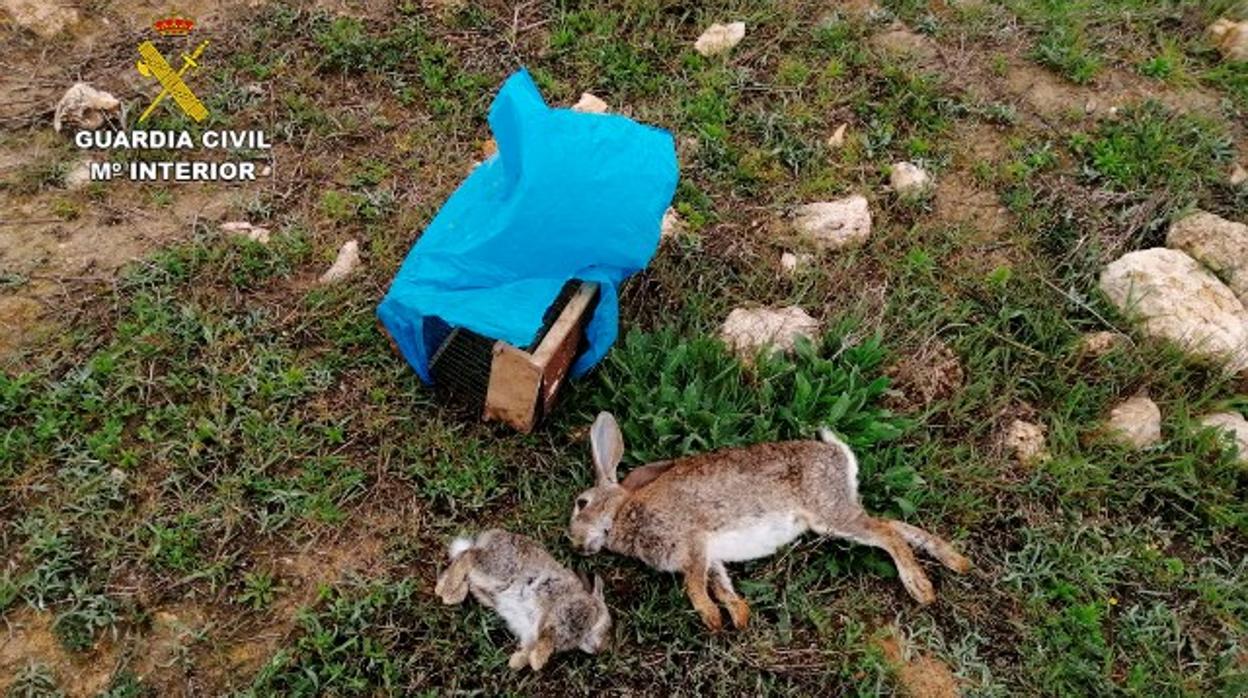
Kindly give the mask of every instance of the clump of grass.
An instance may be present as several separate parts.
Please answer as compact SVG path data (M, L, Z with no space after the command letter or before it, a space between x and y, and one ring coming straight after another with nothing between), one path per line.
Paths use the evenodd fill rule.
M946 93L939 79L932 75L916 72L903 66L886 63L880 72L871 76L869 87L854 103L854 108L860 119L867 125L865 142L868 156L873 159L884 158L887 154L899 151L911 159L937 159L942 155L937 146L954 117L965 111L965 107L957 98Z
M299 621L302 633L292 645L276 654L257 675L252 690L257 695L367 694L401 692L406 662L404 657L394 652L392 646L399 636L411 631L404 629L406 624L389 622L389 618L397 613L411 612L415 602L416 588L412 579L392 584L378 584L357 594L329 590L322 598L322 609L301 614Z
M1072 140L1072 151L1081 158L1084 176L1089 180L1118 191L1128 191L1144 188L1162 188L1182 197L1219 178L1222 170L1233 154L1232 142L1217 123L1197 115L1174 113L1152 100L1141 105L1123 110L1119 118L1100 122L1092 132L1079 134Z
M1102 60L1090 45L1086 33L1073 26L1060 24L1051 27L1042 34L1033 52L1034 57L1042 64L1060 73L1077 84L1087 84L1102 69Z

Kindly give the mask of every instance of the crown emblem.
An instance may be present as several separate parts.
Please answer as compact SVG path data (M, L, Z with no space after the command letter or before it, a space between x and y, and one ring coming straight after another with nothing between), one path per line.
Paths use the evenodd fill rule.
M193 19L186 17L176 16L160 19L153 22L153 29L158 33L165 36L184 36L189 34L192 30L195 24Z

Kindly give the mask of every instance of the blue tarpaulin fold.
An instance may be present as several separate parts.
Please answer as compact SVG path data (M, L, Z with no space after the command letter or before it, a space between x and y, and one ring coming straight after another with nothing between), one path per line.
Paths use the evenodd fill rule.
M527 71L521 70L507 79L494 100L488 119L498 147L497 154L476 168L446 202L405 258L377 313L404 356L426 383L431 383L428 362L435 347L425 346L424 324L432 317L523 348L534 341L547 309L569 279L599 282L600 298L587 330L588 347L573 366L572 376L580 376L602 358L616 338L618 319L617 288L627 277L646 266L657 248L662 217L672 198L679 174L672 135L619 115L582 113L547 106Z

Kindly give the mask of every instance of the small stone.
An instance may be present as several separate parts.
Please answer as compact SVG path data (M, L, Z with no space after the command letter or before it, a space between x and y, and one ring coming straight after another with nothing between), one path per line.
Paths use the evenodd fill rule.
M1 0L0 5L13 19L16 24L31 31L42 38L46 39L54 37L67 27L76 24L79 20L78 12L62 0Z
M1099 331L1086 334L1081 339L1079 345L1079 353L1090 358L1099 358L1108 354L1123 344L1127 338L1122 334L1111 331Z
M829 202L820 202L803 205L796 209L795 228L801 234L811 239L823 248L835 250L859 246L865 242L870 236L872 224L868 200L859 194L844 198Z
M1228 220L1204 211L1198 211L1173 223L1168 230L1166 242L1168 247L1184 252L1211 270L1229 286L1242 303L1248 306L1248 225Z
M1108 265L1100 276L1099 287L1108 299L1121 312L1135 319L1148 336L1175 342L1192 354L1225 363L1233 374L1248 369L1248 311L1231 290L1191 257L1179 251L1162 248L1153 248L1129 253Z
M870 39L871 44L881 50L895 56L907 56L930 62L938 56L938 52L931 40L924 36L911 31L903 25L897 23L887 31L876 35Z
M838 149L844 146L846 137L846 133L848 125L847 123L843 123L836 128L836 129L828 138L826 141L827 146L831 149Z
M806 253L800 253L784 252L780 258L780 267L787 275L793 275L797 273L810 265L813 259L813 255Z
M354 239L342 244L335 261L319 278L319 282L323 284L330 284L338 282L348 277L360 263L358 242Z
M681 235L685 232L685 226L679 215L674 208L670 207L665 212L661 221L660 239L664 240Z
M695 42L694 47L697 52L704 56L711 56L720 54L730 50L743 40L746 30L745 22L734 22L726 25L716 23L711 25Z
M1202 426L1219 430L1228 443L1236 448L1239 463L1248 464L1248 422L1243 415L1237 412L1222 412L1204 416L1199 420Z
M1046 443L1046 430L1044 426L1016 419L1008 427L1003 437L1003 444L1021 464L1032 464L1047 461L1050 457Z
M79 190L87 186L91 183L90 160L81 160L74 165L65 176L65 184L66 188L72 191Z
M591 93L585 92L581 96L578 102L571 107L572 110L587 113L603 113L607 112L609 108L606 102Z
M269 165L265 165L260 172L260 176L264 177L268 177L272 175L272 167Z
M820 323L799 307L790 306L778 309L762 308L751 309L737 308L731 312L721 328L721 337L731 350L743 359L750 360L760 351L766 349L788 352L794 348L800 336L815 341L820 327Z
M1248 183L1248 170L1243 165L1236 163L1232 168L1228 181L1231 186L1239 186Z
M248 222L239 221L222 223L219 229L226 234L244 237L252 241L267 245L270 240L270 232L267 228L255 226Z
M1137 396L1123 402L1111 410L1106 426L1106 431L1115 441L1135 449L1142 449L1161 441L1161 414L1157 405L1146 396Z
M1248 20L1236 22L1228 18L1221 18L1212 24L1208 30L1208 34L1213 44L1218 48L1224 59L1231 61L1248 61Z
M893 165L890 174L890 185L895 192L903 198L918 198L928 193L932 186L932 180L929 174L922 168L909 162L899 162Z
M92 130L100 128L109 117L120 116L121 104L112 94L96 89L85 83L79 82L69 88L58 103L54 113L53 127L58 133L65 127Z

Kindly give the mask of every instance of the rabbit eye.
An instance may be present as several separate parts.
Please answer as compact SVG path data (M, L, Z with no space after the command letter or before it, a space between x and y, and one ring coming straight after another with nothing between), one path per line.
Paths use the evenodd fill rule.
M588 497L581 496L576 501L575 505L577 509L582 509L588 506L589 502Z

